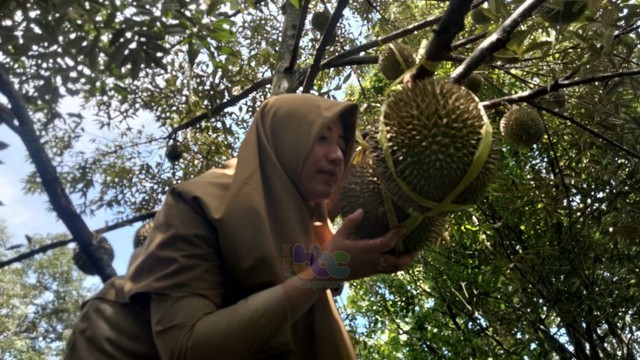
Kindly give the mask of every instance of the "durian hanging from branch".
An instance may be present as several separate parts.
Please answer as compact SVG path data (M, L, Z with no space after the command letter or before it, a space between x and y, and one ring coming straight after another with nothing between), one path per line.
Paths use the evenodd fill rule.
M487 188L496 173L499 152L492 140L492 127L482 107L473 93L462 86L439 79L428 78L404 87L389 98L383 106L379 121L371 128L365 145L366 153L349 171L341 196L341 214L346 215L359 208L364 209L364 219L354 235L363 238L380 236L390 229L400 225L408 230L404 238L398 243L394 251L401 253L416 251L444 237L449 215L454 212L471 207L482 199Z

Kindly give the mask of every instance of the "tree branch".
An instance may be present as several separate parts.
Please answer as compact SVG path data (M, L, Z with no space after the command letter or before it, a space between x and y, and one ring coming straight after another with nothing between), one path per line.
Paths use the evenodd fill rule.
M325 29L321 40L315 54L313 62L307 72L303 85L302 93L309 93L314 83L315 79L321 68L321 61L324 56L327 46L333 41L335 29L341 18L344 10L347 6L349 2L348 0L338 0L336 7Z
M8 75L0 67L0 91L6 96L10 103L19 125L21 138L35 166L53 209L75 239L89 260L95 267L97 273L104 282L117 274L113 268L101 254L94 253L92 246L94 235L75 209L58 176L57 172L39 139L32 119L21 96L14 87Z
M477 68L483 64L487 58L497 51L505 47L508 42L511 35L520 24L520 23L531 15L535 9L539 7L546 0L527 0L491 35L477 47L474 51L454 72L451 77L450 81L454 83L461 83L467 77Z
M0 263L0 269L46 252L69 244L75 241L74 237L69 239L57 241L41 246L37 248L1 262ZM154 217L157 211L152 211L127 219L117 223L94 230L95 233L103 234L127 226L131 225L137 222L143 221Z
M596 75L574 80L562 80L556 81L545 86L541 86L531 90L508 96L487 101L481 102L481 105L486 109L496 108L505 104L509 104L523 102L537 98L562 89L579 85L594 83L622 77L630 77L640 75L640 69L633 70L630 70L612 73L608 73Z
M3 104L0 103L0 125L4 124L8 126L13 132L20 136L21 131L17 125L13 122L15 117L12 111L7 107Z
M433 37L429 42L423 59L418 59L424 66L418 66L415 71L410 76L410 82L415 82L434 76L438 64L446 58L451 53L453 40L464 28L464 19L470 9L472 2L471 0L451 0L437 27L433 32Z
M205 120L209 119L245 99L257 90L266 86L272 82L273 77L269 76L258 80L242 91L237 95L217 105L210 110L202 113L179 125L172 129L170 133L165 138L170 139L175 136L178 132L192 127Z
M309 0L305 0L302 7L298 8L290 1L286 1L283 7L284 17L280 43L278 50L278 59L273 71L273 79L271 89L271 95L276 95L286 93L292 93L296 91L296 83L295 65L297 58L297 51L299 44L302 29L306 16Z

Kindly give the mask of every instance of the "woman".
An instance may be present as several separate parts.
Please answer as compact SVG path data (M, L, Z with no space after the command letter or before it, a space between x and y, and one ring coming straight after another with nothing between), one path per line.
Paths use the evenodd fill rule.
M109 281L99 294L85 304L68 346L68 359L238 359L261 358L286 359L355 359L354 352L329 291L337 282L361 278L382 272L389 273L408 268L414 255L398 257L382 254L392 248L401 231L397 229L378 239L352 241L348 237L363 216L360 210L346 218L342 227L333 235L327 214L327 201L336 194L354 149L357 108L354 104L338 102L307 94L287 94L270 98L262 104L239 150L235 168L215 169L173 188L155 219L148 240L131 261L127 274Z

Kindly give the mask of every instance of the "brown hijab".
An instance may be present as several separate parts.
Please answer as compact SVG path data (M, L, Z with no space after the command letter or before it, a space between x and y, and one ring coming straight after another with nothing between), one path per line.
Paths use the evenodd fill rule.
M346 144L345 165L353 154L357 109L353 103L333 101L307 94L286 94L270 98L262 104L239 150L235 169L214 169L197 178L177 186L186 201L196 207L205 219L193 220L207 223L212 232L193 234L196 240L177 243L166 241L172 236L160 236L153 240L153 233L137 258L133 260L125 279L125 294L130 297L139 293L196 293L212 299L220 298L220 289L210 279L221 276L212 267L204 253L212 248L220 258L224 284L221 307L230 306L254 293L277 285L294 275L291 265L291 246L300 243L308 247L312 243L325 243L330 236L326 204L307 204L298 192L298 181L305 160L321 130L337 118L342 121ZM307 332L315 344L316 358L355 358L346 332L337 312L329 291L294 325L294 332ZM165 235L175 230L164 227L163 222L156 222L157 232Z

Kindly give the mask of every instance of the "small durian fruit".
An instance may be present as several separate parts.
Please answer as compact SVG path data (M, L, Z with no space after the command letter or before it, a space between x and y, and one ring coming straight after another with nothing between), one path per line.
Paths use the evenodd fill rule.
M182 157L184 153L182 148L179 143L175 142L171 142L173 143L169 144L165 152L166 157L170 163L174 164L179 161Z
M370 239L382 236L390 230L389 220L382 193L371 159L370 154L366 153L357 164L353 164L347 173L345 182L341 192L340 201L340 213L344 218L358 209L363 209L364 215L354 233L349 235L356 239ZM444 236L449 218L448 214L440 214L430 217L426 217L400 241L392 252L396 254L400 254L418 251L430 245L439 243ZM399 224L408 219L410 215L395 203L391 202L391 206Z
M481 91L484 84L484 78L478 72L474 72L465 79L462 83L463 86L471 91L475 94L477 94Z
M542 17L547 23L555 25L564 25L569 24L577 20L586 12L588 5L587 0L549 0L544 3L536 10L536 14Z
M380 121L385 127L386 154L377 138L382 137L379 127L374 128L376 140L370 145L376 170L381 183L391 194L394 200L406 211L420 213L431 208L419 204L406 190L407 188L424 200L440 203L456 189L472 166L481 166L474 162L477 150L483 137L483 128L492 129L488 118L476 96L466 88L440 79L424 79L392 95L384 104ZM471 205L481 200L489 184L496 174L499 155L499 149L490 137L488 157L473 180L452 200L450 204ZM386 155L388 155L395 170L395 175L390 171ZM405 184L399 184L398 179Z
M492 18L486 13L491 10L487 9L489 8L479 7L471 11L470 17L473 23L474 23L478 25L484 25L489 24L492 22Z
M501 120L500 125L500 129L503 136L507 141L513 145L520 147L530 147L537 143L545 133L545 127L542 119L539 114L535 111L515 106L506 113Z
M327 8L322 11L317 11L312 15L311 22L312 27L317 31L322 34L325 30L331 18L332 14Z
M77 245L74 247L73 260L76 266L84 273L88 275L95 275L96 271L94 265L90 262L88 258ZM92 246L95 252L107 260L108 263L112 263L115 255L112 247L108 241L104 236L99 236L97 239L95 238Z
M406 45L401 43L396 43L384 46L379 54L378 69L385 78L390 81L394 81L404 74L405 72L416 64L416 55L413 49Z
M142 246L145 242L153 226L153 220L149 220L142 225L138 228L134 235L133 244L134 249L136 249Z

